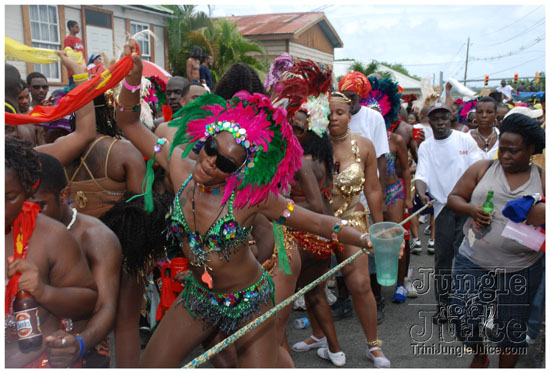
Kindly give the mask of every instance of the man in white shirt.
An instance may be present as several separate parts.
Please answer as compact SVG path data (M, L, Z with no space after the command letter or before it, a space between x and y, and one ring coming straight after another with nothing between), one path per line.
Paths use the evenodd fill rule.
M427 190L434 199L435 229L435 291L438 308L433 320L437 323L447 322L446 309L450 302L448 295L450 291L452 263L461 242L464 236L462 230L466 217L459 216L446 207L447 197L460 177L472 164L481 159L481 155L475 140L467 134L451 129L451 109L444 104L438 103L431 107L428 113L429 122L434 136L421 143L418 152L418 164L415 176L415 183L416 191L423 203L427 203L430 199Z
M505 80L501 80L501 86L496 89L498 93L499 91L503 96L503 102L507 103L508 102L512 102L512 93L515 89L511 86L506 84Z

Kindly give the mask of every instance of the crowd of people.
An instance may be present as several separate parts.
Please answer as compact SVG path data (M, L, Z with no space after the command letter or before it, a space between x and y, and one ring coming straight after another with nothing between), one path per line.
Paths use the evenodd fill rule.
M488 367L484 335L502 347L499 367L514 367L519 349L538 337L544 306L544 245L528 243L514 231L527 230L527 236L544 235L544 157L532 158L545 150L544 95L541 110L514 105L505 89L466 102L453 98L453 84L447 83L444 94L404 101L398 83L377 74L367 76L354 70L337 80L326 66L284 54L275 59L264 84L252 67L236 62L215 82L210 71L212 55L194 47L187 62L187 77L174 76L165 84L159 78L142 76L142 62L135 41L129 38L115 70L96 53L81 65L61 51L56 52L71 78L68 88L50 93L46 76L32 71L24 82L14 65L5 64L5 149L6 367L180 367L198 345L207 350L350 257L364 252L335 275L338 295L330 306L325 281L306 293L303 300L312 328L312 336L303 341L287 341L286 330L292 304L252 329L210 360L214 367L295 367L290 351L303 352L315 349L319 357L339 367L346 365L346 355L338 341L334 320L355 310L365 337L365 357L377 368L389 368L391 356L384 355L376 326L383 321L385 305L377 279L372 245L368 235L370 224L388 221L398 223L428 204L421 218L429 219L427 253L434 256L435 324L454 323L457 337L475 352L470 367ZM407 226L399 257L399 269L392 302L401 303L418 295L411 279L411 255L424 252L419 237L418 216ZM43 342L34 348L22 348L23 326L13 304L22 291L35 298ZM79 49L78 23L69 20L67 42ZM152 333L143 351L139 332L145 325ZM386 339L386 345L403 343Z

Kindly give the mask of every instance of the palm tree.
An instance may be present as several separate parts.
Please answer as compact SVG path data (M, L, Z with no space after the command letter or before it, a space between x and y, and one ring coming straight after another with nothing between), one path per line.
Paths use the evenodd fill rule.
M168 56L171 73L175 75L185 76L186 62L192 47L197 46L201 47L204 52L212 53L212 47L205 35L205 30L213 29L213 25L207 14L201 11L196 11L196 5L166 5L165 7L173 11L173 17L169 18L166 22L168 30Z
M248 64L256 70L262 72L268 71L268 62L266 53L261 45L256 42L244 38L238 31L237 24L227 19L220 18L214 21L214 33L207 29L205 33L211 43L213 49L214 61L214 65L212 70L213 79L216 80L233 64L237 62L242 62Z
M384 78L392 78L391 72L380 69L381 64L374 60L369 63L366 67L359 61L354 60L354 63L349 66L348 71L349 72L353 71L357 71L362 73L366 76L373 74L380 74Z

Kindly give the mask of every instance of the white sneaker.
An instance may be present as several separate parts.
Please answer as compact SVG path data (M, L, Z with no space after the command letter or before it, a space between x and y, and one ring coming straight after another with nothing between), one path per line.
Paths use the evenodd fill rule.
M429 254L433 255L435 252L435 241L433 239L429 239L428 241L427 250L428 254Z
M429 224L424 230L424 234L426 235L430 235L431 233L431 227Z
M418 295L417 289L409 278L405 278L405 283L404 285L407 292L407 297L412 298L416 298Z
M412 238L410 244L410 250L412 254L418 254L422 253L422 249L421 242L419 238Z
M304 296L302 294L293 304L293 310L300 310L305 311L306 309Z
M428 222L429 218L429 214L425 215L420 215L419 218L419 222L422 224L424 224Z
M373 346L375 347L367 348L366 354L367 358L373 361L376 368L390 368L391 364L389 360L384 356L377 357L373 355L371 351L380 350L382 349L378 346Z
M337 298L333 292L327 286L325 289L326 293L327 301L329 305L333 305L336 302Z
M315 348L326 347L327 347L327 341L326 337L319 339L312 335L310 338L311 338L316 342L309 344L308 345L305 341L301 341L294 344L291 348L293 351L298 352L305 352Z
M333 353L329 351L328 347L324 347L317 350L317 354L320 358L331 361L334 366L340 367L344 366L346 362L346 357L344 352L342 351L338 351L340 352Z

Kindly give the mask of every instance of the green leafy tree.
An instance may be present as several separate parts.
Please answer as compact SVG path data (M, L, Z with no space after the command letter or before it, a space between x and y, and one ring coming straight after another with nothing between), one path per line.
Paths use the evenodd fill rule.
M254 68L257 72L264 72L268 70L268 62L266 52L260 44L244 37L238 32L237 24L227 19L220 18L215 20L213 30L206 30L205 33L212 46L214 61L212 72L214 81L217 81L226 70L233 64L237 62L242 62L247 64Z
M173 17L167 19L166 23L168 31L168 56L171 73L174 75L186 76L186 62L190 55L190 51L194 46L198 46L202 48L203 52L213 52L210 42L205 35L205 30L212 30L214 26L206 13L196 10L196 5L185 5L181 6L175 5L166 5L165 7L173 11Z
M378 74L385 78L392 78L391 72L382 70L380 68L381 64L375 60L371 61L366 67L362 62L356 60L352 60L354 61L348 68L348 72L355 71L361 72L366 76L373 74ZM342 79L338 76L338 80Z

